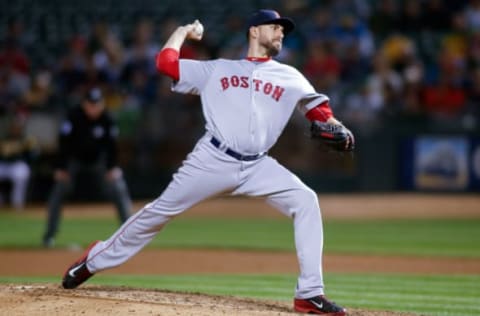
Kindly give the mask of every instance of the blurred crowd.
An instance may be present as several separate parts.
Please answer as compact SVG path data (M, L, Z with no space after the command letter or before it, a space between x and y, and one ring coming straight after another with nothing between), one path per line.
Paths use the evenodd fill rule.
M236 10L237 2L224 0L221 5L225 11L206 5L207 1L199 1L204 7L195 12L182 10L190 1L165 1L162 16L146 7L129 17L131 27L127 32L123 26L130 12L123 12L122 19L103 19L98 15L70 8L71 20L52 14L39 15L34 26L28 24L34 12L43 12L40 4L23 0L18 15L0 16L0 119L3 123L18 120L28 123L31 117L39 116L55 118L31 129L47 150L55 150L51 127L92 86L101 86L107 107L119 122L121 139L128 141L136 164L146 164L155 157L155 148L165 152L174 145L185 144L189 147L202 132L203 122L197 97L179 96L170 92L170 81L158 75L155 68L155 56L175 27L198 18L207 26L203 42L186 44L181 53L182 58L206 59L217 58L244 58L246 50L244 22L245 10ZM480 0L336 0L324 1L294 0L280 1L245 1L258 7L270 5L283 15L292 17L297 25L297 30L284 39L284 48L278 59L296 67L309 79L317 90L330 96L335 115L347 123L368 129L392 120L435 120L456 124L466 130L476 130L480 114ZM55 47L43 42L55 31L51 23L59 23L65 39L57 39ZM46 1L57 6L68 6L69 1ZM107 10L115 10L116 2L108 2ZM139 2L139 8L146 4L160 6L155 2ZM126 8L135 9L130 2ZM62 25L68 26L68 34ZM215 11L216 19L210 18ZM6 125L2 123L1 134Z

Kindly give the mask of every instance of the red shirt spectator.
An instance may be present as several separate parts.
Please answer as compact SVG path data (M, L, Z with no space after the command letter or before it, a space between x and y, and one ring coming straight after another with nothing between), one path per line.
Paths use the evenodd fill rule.
M6 46L4 50L0 51L0 69L10 69L23 74L28 74L29 72L30 64L28 59L24 52L20 48L15 42L11 41L7 43L6 42Z
M326 47L320 43L312 43L308 50L308 56L303 68L303 71L306 77L313 79L319 76L321 77L325 76L332 75L336 77L340 75L341 69L341 64L338 58L334 54L330 53Z
M466 99L466 94L465 90L460 87L457 87L450 84L445 80L441 80L443 81L437 85L426 87L423 92L423 103L427 111L431 113L437 113L441 114L452 115L460 113L463 109L465 105Z

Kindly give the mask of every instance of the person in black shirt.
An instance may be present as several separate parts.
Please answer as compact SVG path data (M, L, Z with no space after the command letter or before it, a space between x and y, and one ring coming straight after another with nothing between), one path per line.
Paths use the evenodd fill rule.
M131 208L131 202L126 184L121 171L117 164L116 138L118 134L118 129L113 119L105 109L101 90L93 87L86 95L81 105L70 110L66 118L62 123L60 128L58 160L54 173L54 186L51 192L48 203L48 217L46 230L42 240L45 247L53 247L55 235L58 229L61 207L66 196L70 192L76 176L81 172L95 177L96 183L102 183L103 187L110 196L115 205L120 219L122 223L128 219Z

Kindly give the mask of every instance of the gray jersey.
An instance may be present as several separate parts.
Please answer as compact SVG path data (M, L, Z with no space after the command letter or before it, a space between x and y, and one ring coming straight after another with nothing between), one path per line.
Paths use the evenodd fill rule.
M200 95L203 107L207 131L219 139L229 147L244 154L264 152L269 150L275 143L286 125L295 107L304 113L321 103L328 101L328 97L322 94L318 94L301 73L294 68L272 60L261 62L255 62L247 60L231 60L219 59L210 61L180 60L180 80L174 84L173 91Z

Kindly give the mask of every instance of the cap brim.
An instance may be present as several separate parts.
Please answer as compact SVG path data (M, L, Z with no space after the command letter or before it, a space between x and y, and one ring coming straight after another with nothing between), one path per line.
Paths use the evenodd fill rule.
M292 31L295 27L295 23L290 18L282 17L283 18L279 18L271 20L266 21L262 23L263 25L268 24L276 24L281 25L284 29L283 31L285 35L286 35Z
M95 97L93 98L88 96L84 98L86 99L85 100L91 103L98 103L102 101L104 99L100 97Z

